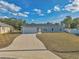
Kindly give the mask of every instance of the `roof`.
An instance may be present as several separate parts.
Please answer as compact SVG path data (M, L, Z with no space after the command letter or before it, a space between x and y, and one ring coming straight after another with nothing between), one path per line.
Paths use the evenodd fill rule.
M3 23L0 22L0 26L5 27L10 27L8 26L12 27L10 25Z
M25 27L40 27L51 26L51 27L54 26L59 26L61 25L51 24L26 24L22 26Z

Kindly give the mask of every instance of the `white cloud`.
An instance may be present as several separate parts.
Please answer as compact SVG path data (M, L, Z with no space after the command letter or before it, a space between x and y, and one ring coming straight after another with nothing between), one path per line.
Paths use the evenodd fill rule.
M9 3L1 0L0 3L0 10L2 8L6 9L10 11L16 11L16 12L20 10L21 8L18 6L14 4Z
M37 15L38 14L40 16L44 16L44 14L43 14L41 9L35 9L32 11L35 11Z
M49 9L48 11L47 9L47 13L51 13L53 11Z
M17 13L12 13L12 15L17 16Z
M39 14L39 16L44 16L44 14Z
M7 16L0 16L0 18L10 18Z
M32 22L36 20L32 19Z
M0 9L0 10L5 11L7 11L7 9L1 8Z
M54 11L60 11L60 9L58 5L54 6Z
M69 0L69 2L73 2L73 0Z
M9 12L7 9L1 8L0 9L0 13L4 13Z
M11 13L15 16L17 16L28 17L28 15L23 13Z
M19 13L16 15L20 16L29 17L27 15L22 13Z
M42 12L41 9L34 9L34 11L38 12L36 13L41 13Z
M30 14L30 12L24 12L24 14Z
M3 14L1 13L6 13L11 14L13 12L6 10L8 9L3 8L0 8L0 13Z
M79 0L75 0L70 4L66 5L64 9L65 10L73 12L78 12L79 10Z

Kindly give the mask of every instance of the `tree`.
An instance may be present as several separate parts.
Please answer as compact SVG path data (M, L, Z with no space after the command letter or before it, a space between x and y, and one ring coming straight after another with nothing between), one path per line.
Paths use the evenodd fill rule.
M71 28L71 25L73 21L72 22L72 17L70 16L66 16L66 17L63 22L64 23L66 28Z
M16 29L21 30L21 26L24 24L26 24L26 21L21 19L11 18L3 18L5 19L0 19L0 23L1 22L8 24L12 26Z
M73 18L73 22L76 26L76 28L79 28L79 18L75 18L74 20Z

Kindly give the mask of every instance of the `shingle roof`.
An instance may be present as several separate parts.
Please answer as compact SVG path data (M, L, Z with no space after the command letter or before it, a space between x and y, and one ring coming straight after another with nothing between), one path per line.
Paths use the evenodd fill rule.
M11 26L10 25L3 23L0 22L0 26L7 27Z
M22 26L27 27L40 27L45 26L43 27L48 26L57 26L54 24L26 24ZM59 26L61 25L56 25Z

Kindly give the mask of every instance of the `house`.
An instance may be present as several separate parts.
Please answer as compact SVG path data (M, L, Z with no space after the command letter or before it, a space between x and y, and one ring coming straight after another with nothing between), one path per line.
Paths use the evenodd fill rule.
M21 29L22 33L32 33L45 32L60 32L64 31L64 27L60 25L56 24L27 24L22 26L22 31Z
M3 23L0 22L0 34L8 33L12 31L13 27L7 24Z

